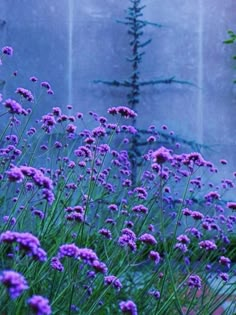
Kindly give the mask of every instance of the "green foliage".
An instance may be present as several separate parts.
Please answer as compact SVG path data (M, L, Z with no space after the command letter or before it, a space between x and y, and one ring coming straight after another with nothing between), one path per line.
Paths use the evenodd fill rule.
M228 34L230 38L224 41L223 43L226 44L231 44L231 45L236 43L236 35L231 29L230 31L229 29ZM232 57L235 61L236 59L236 54ZM232 82L235 84L236 84L236 79Z

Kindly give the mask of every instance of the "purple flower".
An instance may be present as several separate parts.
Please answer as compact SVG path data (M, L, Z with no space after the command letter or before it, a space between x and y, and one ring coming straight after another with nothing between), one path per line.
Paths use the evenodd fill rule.
M19 94L20 95L24 98L30 102L32 102L34 99L33 94L31 93L32 92L24 88L19 87L19 88L16 89L15 93Z
M172 157L170 153L170 149L169 151L168 149L164 147L160 147L160 148L152 153L153 162L157 163L158 164L162 164L166 162L167 161L171 161L172 159Z
M160 261L160 256L158 252L154 251L150 251L149 256L149 258L155 262L155 264L158 264Z
M227 160L223 159L221 159L220 162L222 165L226 165L228 163Z
M16 221L16 218L14 217L7 216L3 216L3 220L4 222L8 222L12 225L15 225Z
M41 86L46 88L47 89L51 89L51 87L49 83L50 82L44 81L42 83L41 81Z
M137 247L136 244L136 237L135 233L131 230L127 228L126 228L121 231L122 233L118 240L119 245L123 247L124 246L128 246L133 251L135 251Z
M184 157L182 161L184 165L186 165L190 167L192 167L195 163L198 166L202 166L206 165L206 161L203 158L200 153L196 152L192 152L194 153L186 154Z
M95 137L100 137L105 136L106 132L106 130L102 127L101 126L94 128L92 131L92 136Z
M192 211L191 216L192 218L196 220L200 220L204 218L204 215L200 212L196 211Z
M156 300L160 299L160 292L157 290L150 290L148 293L153 296Z
M37 82L38 81L37 77L33 76L31 76L29 80L33 82Z
M6 46L2 48L2 53L6 55L11 56L13 55L13 48L9 46Z
M191 234L197 238L200 239L202 237L202 233L197 229L193 227L190 228L185 231Z
M154 236L150 234L146 233L142 235L139 237L139 240L143 242L144 243L148 244L153 245L157 244L157 242Z
M181 243L186 244L190 243L190 240L187 235L183 235L183 234L179 236L178 235L177 240Z
M0 235L0 242L11 244L11 243L15 242L19 244L19 248L25 251L27 255L31 256L35 259L40 261L44 261L47 259L47 255L45 251L40 247L40 243L37 237L36 237L30 233L26 232L24 233L20 233L16 232L6 231Z
M137 307L135 303L133 301L129 300L127 301L123 301L119 303L120 308L123 313L127 313L131 315L138 315Z
M104 283L107 285L111 285L111 283L116 290L117 288L117 292L118 290L119 292L122 287L122 285L120 281L116 276L111 275L109 276L105 276L104 279Z
M10 271L3 271L1 275L0 276L0 282L6 287L11 298L14 299L18 297L22 294L24 290L28 289L28 286L26 281L24 277L20 274L14 271Z
M183 253L186 253L188 250L187 246L185 245L187 244L180 243L176 243L174 248L179 250Z
M98 260L94 260L92 263L92 265L95 270L95 271L100 272L105 274L105 272L106 274L108 270L106 265L104 265L106 264Z
M151 136L147 138L147 142L150 143L156 142L156 137L155 136Z
M79 148L74 151L74 154L78 157L83 157L90 158L92 157L92 153L90 149L89 149L85 146L80 146Z
M221 272L219 275L222 280L226 282L227 281L229 280L229 275L226 273Z
M77 116L78 119L83 119L83 114L81 112L77 112L76 116Z
M19 103L12 99L8 99L4 102L4 106L8 109L9 109L9 113L14 114L21 115L19 114L27 115L27 111L24 109L23 108Z
M6 172L7 176L8 176L8 180L12 182L18 182L18 183L23 181L24 177L24 176L20 168L13 166L10 170Z
M46 256L46 252L41 248L40 247L40 243L37 237L36 237L30 233L26 232L25 233L21 233L15 232L16 236L16 241L20 246L21 249L25 250L28 254L33 256L36 259L41 261L45 261L47 257Z
M132 211L136 212L137 213L142 213L147 214L148 212L148 208L143 205L136 205L138 206L134 206L132 209Z
M39 315L50 315L52 312L51 308L49 304L49 300L48 299L38 295L34 295L29 299L28 300L28 304L31 308L34 314Z
M192 211L190 209L186 208L185 207L182 211L182 214L186 216L191 216L192 215Z
M210 192L203 197L206 199L206 200L211 202L211 201L215 200L219 200L220 198L220 197L219 193L215 191L212 191Z
M71 134L75 133L77 127L76 126L72 124L68 124L66 128L66 131L69 133L73 133Z
M35 216L40 218L42 221L44 219L44 215L43 211L35 209L33 209L32 212Z
M193 275L189 276L188 282L188 286L191 288L195 288L200 289L201 287L201 278L197 275Z
M221 256L219 260L219 263L223 265L225 265L229 268L230 268L231 260L228 258L224 256Z
M60 245L58 256L61 258L66 257L64 256L76 258L79 256L79 248L74 244L65 244L61 246Z
M52 191L48 189L43 189L42 191L43 199L44 199L51 205L55 199L55 197Z
M115 107L109 108L107 112L112 115L115 115L120 114L122 117L127 118L135 118L137 115L134 111L127 107L123 106L117 106L119 107Z
M199 243L200 248L207 249L205 250L209 251L217 249L217 247L215 243L213 241L209 240L207 240L199 242Z
M60 261L58 257L52 257L51 262L51 264L50 264L52 268L61 272L65 271L64 270L64 267Z
M55 125L56 125L56 121L53 115L52 114L42 115L42 120L43 124L42 125L42 129L46 131L47 133L51 133L50 132Z
M109 239L112 239L112 235L110 230L108 229L103 228L99 230L98 233Z
M112 211L118 211L118 206L116 204L112 204L108 206L108 209Z
M78 253L78 257L83 260L87 263L91 264L94 260L98 260L98 258L96 254L92 249L86 248L82 248L80 249L79 249Z
M137 187L134 189L134 193L135 192L137 193L137 197L140 199L146 199L148 196L148 194L145 188L143 187Z
M236 202L227 202L227 207L232 210L236 211Z

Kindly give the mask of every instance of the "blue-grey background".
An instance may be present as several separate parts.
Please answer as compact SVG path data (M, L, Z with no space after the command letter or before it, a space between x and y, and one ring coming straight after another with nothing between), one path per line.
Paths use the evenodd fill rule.
M139 126L147 126L154 124L160 126L164 123L184 138L213 146L214 151L205 150L204 155L217 163L221 157L230 161L226 173L236 170L236 103L235 88L232 82L234 78L234 63L231 57L235 52L235 47L223 44L224 40L228 38L227 29L235 29L236 22L235 18L236 0L142 0L147 5L144 18L164 25L160 29L150 26L145 29L147 40L150 36L153 40L144 57L142 67L142 79L162 78L174 76L178 79L188 80L196 84L199 88L177 85L162 85L143 88L139 112ZM8 66L19 71L17 78L6 77L8 63L1 69L0 79L6 79L7 83L3 91L5 97L10 95L19 81L24 88L32 86L28 79L32 75L50 82L55 93L53 97L43 96L37 110L39 114L49 111L52 106L65 106L71 103L76 111L83 111L93 110L103 114L109 106L122 105L126 103L126 90L93 84L94 79L126 79L130 72L129 66L124 59L129 55L128 36L124 25L116 23L116 19L123 19L129 0L0 0L0 20L5 20L6 24L0 27L0 45L13 45L15 52L13 60Z

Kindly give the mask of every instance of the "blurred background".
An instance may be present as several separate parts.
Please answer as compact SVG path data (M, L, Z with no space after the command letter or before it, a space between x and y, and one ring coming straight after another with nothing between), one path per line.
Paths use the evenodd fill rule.
M152 43L147 47L141 68L141 78L145 80L157 78L163 79L174 76L178 79L192 82L197 86L174 84L143 87L138 112L138 127L147 127L153 123L158 127L165 124L177 134L186 139L209 145L210 149L203 150L203 155L218 165L221 158L229 160L228 166L225 170L225 176L236 170L236 87L233 83L235 73L233 56L235 52L235 46L222 43L228 38L227 30L231 29L235 31L235 15L236 5L235 0L144 0L144 19L162 24L161 28L149 26L145 28L145 39L152 38ZM64 106L71 103L76 111L87 112L91 110L103 115L108 107L126 104L126 90L93 83L95 79L114 80L124 80L130 75L130 65L125 59L129 54L129 39L126 26L115 22L119 19L123 19L130 2L126 0L0 0L0 44L14 46L14 57L1 68L0 79L7 82L1 89L4 97L9 97L18 85L28 88L32 87L29 77L34 75L42 81L49 81L55 94L53 97L43 96L37 111L38 115L48 112L54 106ZM17 77L9 77L9 67L13 73L17 69Z

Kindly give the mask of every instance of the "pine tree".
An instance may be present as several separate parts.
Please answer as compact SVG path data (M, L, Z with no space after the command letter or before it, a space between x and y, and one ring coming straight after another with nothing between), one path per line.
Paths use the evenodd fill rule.
M145 52L145 47L151 43L152 39L143 40L145 28L149 26L160 28L163 26L159 24L147 21L143 18L143 11L146 5L142 5L143 0L129 0L130 4L128 8L127 13L124 20L117 22L125 25L128 29L127 32L130 38L129 44L131 53L129 57L125 60L131 64L131 73L127 79L123 81L115 80L111 81L101 80L95 80L94 83L101 83L115 87L123 87L128 89L127 98L127 102L130 108L138 113L138 106L140 102L140 98L141 88L151 85L179 83L177 84L195 85L187 81L179 80L175 79L175 76L163 79L156 79L142 80L140 73L140 64L142 63ZM137 160L140 153L138 148L140 144L136 136L134 134L130 142L131 146L130 151L130 156L132 167L132 178L135 182L138 162ZM132 123L135 128L136 126L136 118L134 118Z

